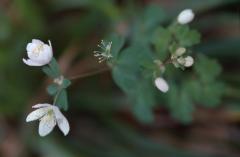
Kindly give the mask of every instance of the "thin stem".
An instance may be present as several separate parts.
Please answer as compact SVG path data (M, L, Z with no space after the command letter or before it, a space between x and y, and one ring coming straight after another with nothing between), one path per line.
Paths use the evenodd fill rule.
M105 68L95 71L85 73L70 77L69 80L73 80L82 78L91 76L104 72L109 70L109 68Z
M163 63L164 66L168 64L172 63L172 60L170 55Z
M61 89L59 89L56 95L55 94L53 105L56 105L56 102L59 95L61 91Z

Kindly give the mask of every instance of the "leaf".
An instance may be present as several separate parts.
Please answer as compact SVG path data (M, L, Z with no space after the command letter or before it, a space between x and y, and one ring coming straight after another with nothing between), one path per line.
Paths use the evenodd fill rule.
M215 107L219 105L220 105L222 95L224 94L225 88L224 84L219 81L215 81L211 83L206 84L202 84L198 81L192 81L185 84L188 89L188 93L189 92L194 102L195 102L200 105L207 107Z
M221 82L216 82L211 84L210 84L204 87L203 90L202 96L201 96L202 98L200 102L201 102L201 105L208 107L214 107L219 106L221 102L221 98L224 93L225 89L224 83L223 85Z
M155 99L154 87L152 81L142 80L143 81L138 83L142 84L138 86L138 89L136 89L136 102L133 108L133 112L136 117L137 117L140 122L145 123L149 123L153 122L154 118L154 113L153 115L152 107L156 104Z
M71 85L71 81L67 79L64 79L61 87L66 89L68 87Z
M206 82L211 82L215 80L217 76L221 73L221 67L216 60L214 60L210 59L203 55L199 55L197 58L196 63L194 66L194 70L197 74L201 81Z
M171 40L171 35L170 31L162 27L159 27L155 32L153 37L152 42L155 47L156 50L158 54L158 56L161 60L165 60L167 58L168 52L167 53L169 45L169 44Z
M171 28L171 32L172 30L174 34L180 45L181 46L186 47L190 47L199 43L200 41L200 35L197 30L192 30L186 25L176 25Z
M150 111L151 111L155 101L154 91L154 87L152 83L151 79L147 79L143 74L142 68L144 64L152 62L152 58L150 49L144 46L131 46L123 51L119 56L117 63L113 68L112 74L115 82L128 96L130 100L134 105L133 110L134 114L140 121L145 123L150 122L154 119L152 117ZM145 116L144 114L144 110L147 112ZM146 90L148 91L146 94Z
M155 28L158 24L162 22L166 19L166 15L164 11L161 7L156 4L151 4L147 6L144 12L144 17L143 15L144 21L143 19L144 23L144 26L146 31L148 31Z
M178 87L172 83L171 88L167 94L168 100L168 106L171 112L171 115L176 119L180 121L185 124L192 122L192 113L194 109L194 107L190 97L189 96L186 90Z
M54 79L60 77L61 75L60 69L58 64L55 58L52 58L51 62L47 65L42 68L43 72L48 76Z
M57 97L55 104L60 108L61 108L66 111L68 108L68 104L67 91L64 89L60 90L62 91L58 91L60 92L56 95Z
M57 78L56 74L55 74L53 70L52 72L52 69L48 66L47 65L43 67L42 70L46 75L54 79L55 78Z
M56 84L54 83L50 85L47 87L47 90L48 94L53 96L58 92L59 86Z
M58 63L55 58L52 58L52 59L49 65L52 70L55 74L55 75L59 77L60 75L61 77L61 73Z
M150 107L145 104L142 103L134 105L133 110L134 116L141 122L147 124L153 122L154 118L153 112L151 107Z
M132 39L134 43L143 44L150 43L153 35L157 26L165 20L166 20L166 15L162 8L156 4L149 4L143 12L143 14L137 15L139 17L134 21L133 30L133 39Z

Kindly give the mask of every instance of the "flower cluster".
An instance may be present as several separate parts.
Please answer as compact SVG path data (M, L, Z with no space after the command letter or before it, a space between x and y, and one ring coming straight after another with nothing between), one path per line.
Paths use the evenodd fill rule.
M179 48L178 48L174 54L172 54L171 58L172 62L176 68L192 67L191 66L193 65L194 61L194 59L190 56L182 56L186 53L186 49L182 47L181 47Z
M68 121L65 116L61 113L60 108L67 109L67 94L66 89L71 83L71 81L67 79L61 74L59 66L53 56L53 51L52 46L50 41L46 44L39 40L33 39L31 43L28 43L26 48L27 52L28 59L23 59L24 63L30 66L43 66L43 70L49 77L53 79L53 83L48 86L48 91L49 95L54 96L54 100L53 104L43 103L45 104L38 104L31 107L37 110L35 110L28 115L25 122L29 122L39 120L39 135L44 136L48 135L54 128L57 125L64 135L68 135L70 128ZM169 86L167 82L163 77L163 75L166 69L166 64L173 64L177 68L183 69L187 67L191 67L194 63L194 59L190 56L186 55L187 51L185 47L180 44L181 43L176 42L174 49L168 48L171 52L171 56L164 61L163 62L158 58L153 61L155 65L153 72L154 84L161 92L165 93L169 90ZM94 51L94 56L98 58L98 62L109 61L113 56L111 53L112 46L112 42L106 42L102 40L98 47L102 50ZM185 25L192 21L194 17L194 12L190 9L184 9L178 16L174 26ZM117 52L116 47L114 44L113 52Z
M58 126L65 136L66 135L68 134L70 129L68 121L65 117L61 112L59 108L54 104L55 105L47 104L38 104L31 107L37 110L32 112L27 116L26 121L26 122L30 122L35 120L39 120L40 121L39 126L39 135L41 136L45 136L49 134L57 124ZM48 45L41 41L36 39L33 39L31 43L27 44L27 54L29 58L30 59L23 59L24 63L30 66L44 66L50 64L53 58L53 52L50 40ZM57 83L57 84L61 85L64 79L61 77L53 81Z
M180 68L183 69L186 67L191 67L194 63L194 59L190 56L184 56L186 53L186 48L182 47L178 47L175 52L171 55L170 59L170 63L172 63L176 68ZM195 15L191 9L186 9L181 12L180 13L177 18L177 23L182 25L190 23L194 18ZM165 93L169 90L169 86L167 82L163 77L160 76L156 77L155 78L154 84L161 92ZM160 70L162 75L165 70L165 67L163 63L161 63L161 65L159 67L159 72ZM156 63L159 65L159 63L155 62Z

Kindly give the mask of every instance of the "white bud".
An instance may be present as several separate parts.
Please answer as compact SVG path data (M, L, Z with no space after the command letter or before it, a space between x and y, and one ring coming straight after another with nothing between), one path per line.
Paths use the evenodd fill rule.
M49 64L52 59L53 55L52 48L50 41L49 40L49 45L42 42L42 41L35 39L33 39L31 43L28 43L27 48L26 46L28 57L30 59L23 59L23 62L28 65L31 66L43 66L47 64Z
M159 77L155 79L155 86L161 91L165 93L169 90L169 88L168 84L163 78Z
M191 56L187 56L185 59L185 63L184 66L186 67L190 67L194 64L194 60Z
M186 59L182 57L179 57L177 60L177 62L181 65L185 65L186 61Z
M182 47L181 47L177 49L175 53L175 54L177 57L181 56L186 52L186 48Z
M194 14L192 10L190 9L186 9L184 10L179 14L177 19L178 23L182 24L186 24L190 22L194 19Z

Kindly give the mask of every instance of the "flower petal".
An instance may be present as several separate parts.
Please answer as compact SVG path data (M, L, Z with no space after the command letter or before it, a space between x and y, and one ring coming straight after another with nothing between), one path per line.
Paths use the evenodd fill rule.
M26 48L27 52L30 52L34 50L36 46L36 44L32 43L28 43Z
M40 108L47 107L51 107L53 105L48 104L44 103L46 104L37 104L31 107L34 108Z
M27 60L23 58L23 62L28 65L31 66L41 66L45 64L41 64L33 61L29 59L27 59Z
M70 129L69 123L65 116L62 114L58 107L54 106L53 109L53 110L55 114L56 119L58 126L65 136L69 133Z
M37 44L44 44L44 42L40 41L42 40L36 39L32 39L32 43Z
M38 109L32 112L27 116L26 121L27 122L33 121L41 118L47 113L48 109L46 108L41 108L39 109Z
M42 137L47 135L52 131L56 124L56 120L55 119L54 114L46 114L45 116L40 119L39 128L39 135L42 136Z
M42 60L47 64L52 60L53 54L52 50L50 46L46 44L44 44L43 49L44 50L40 53L39 58L41 60Z

